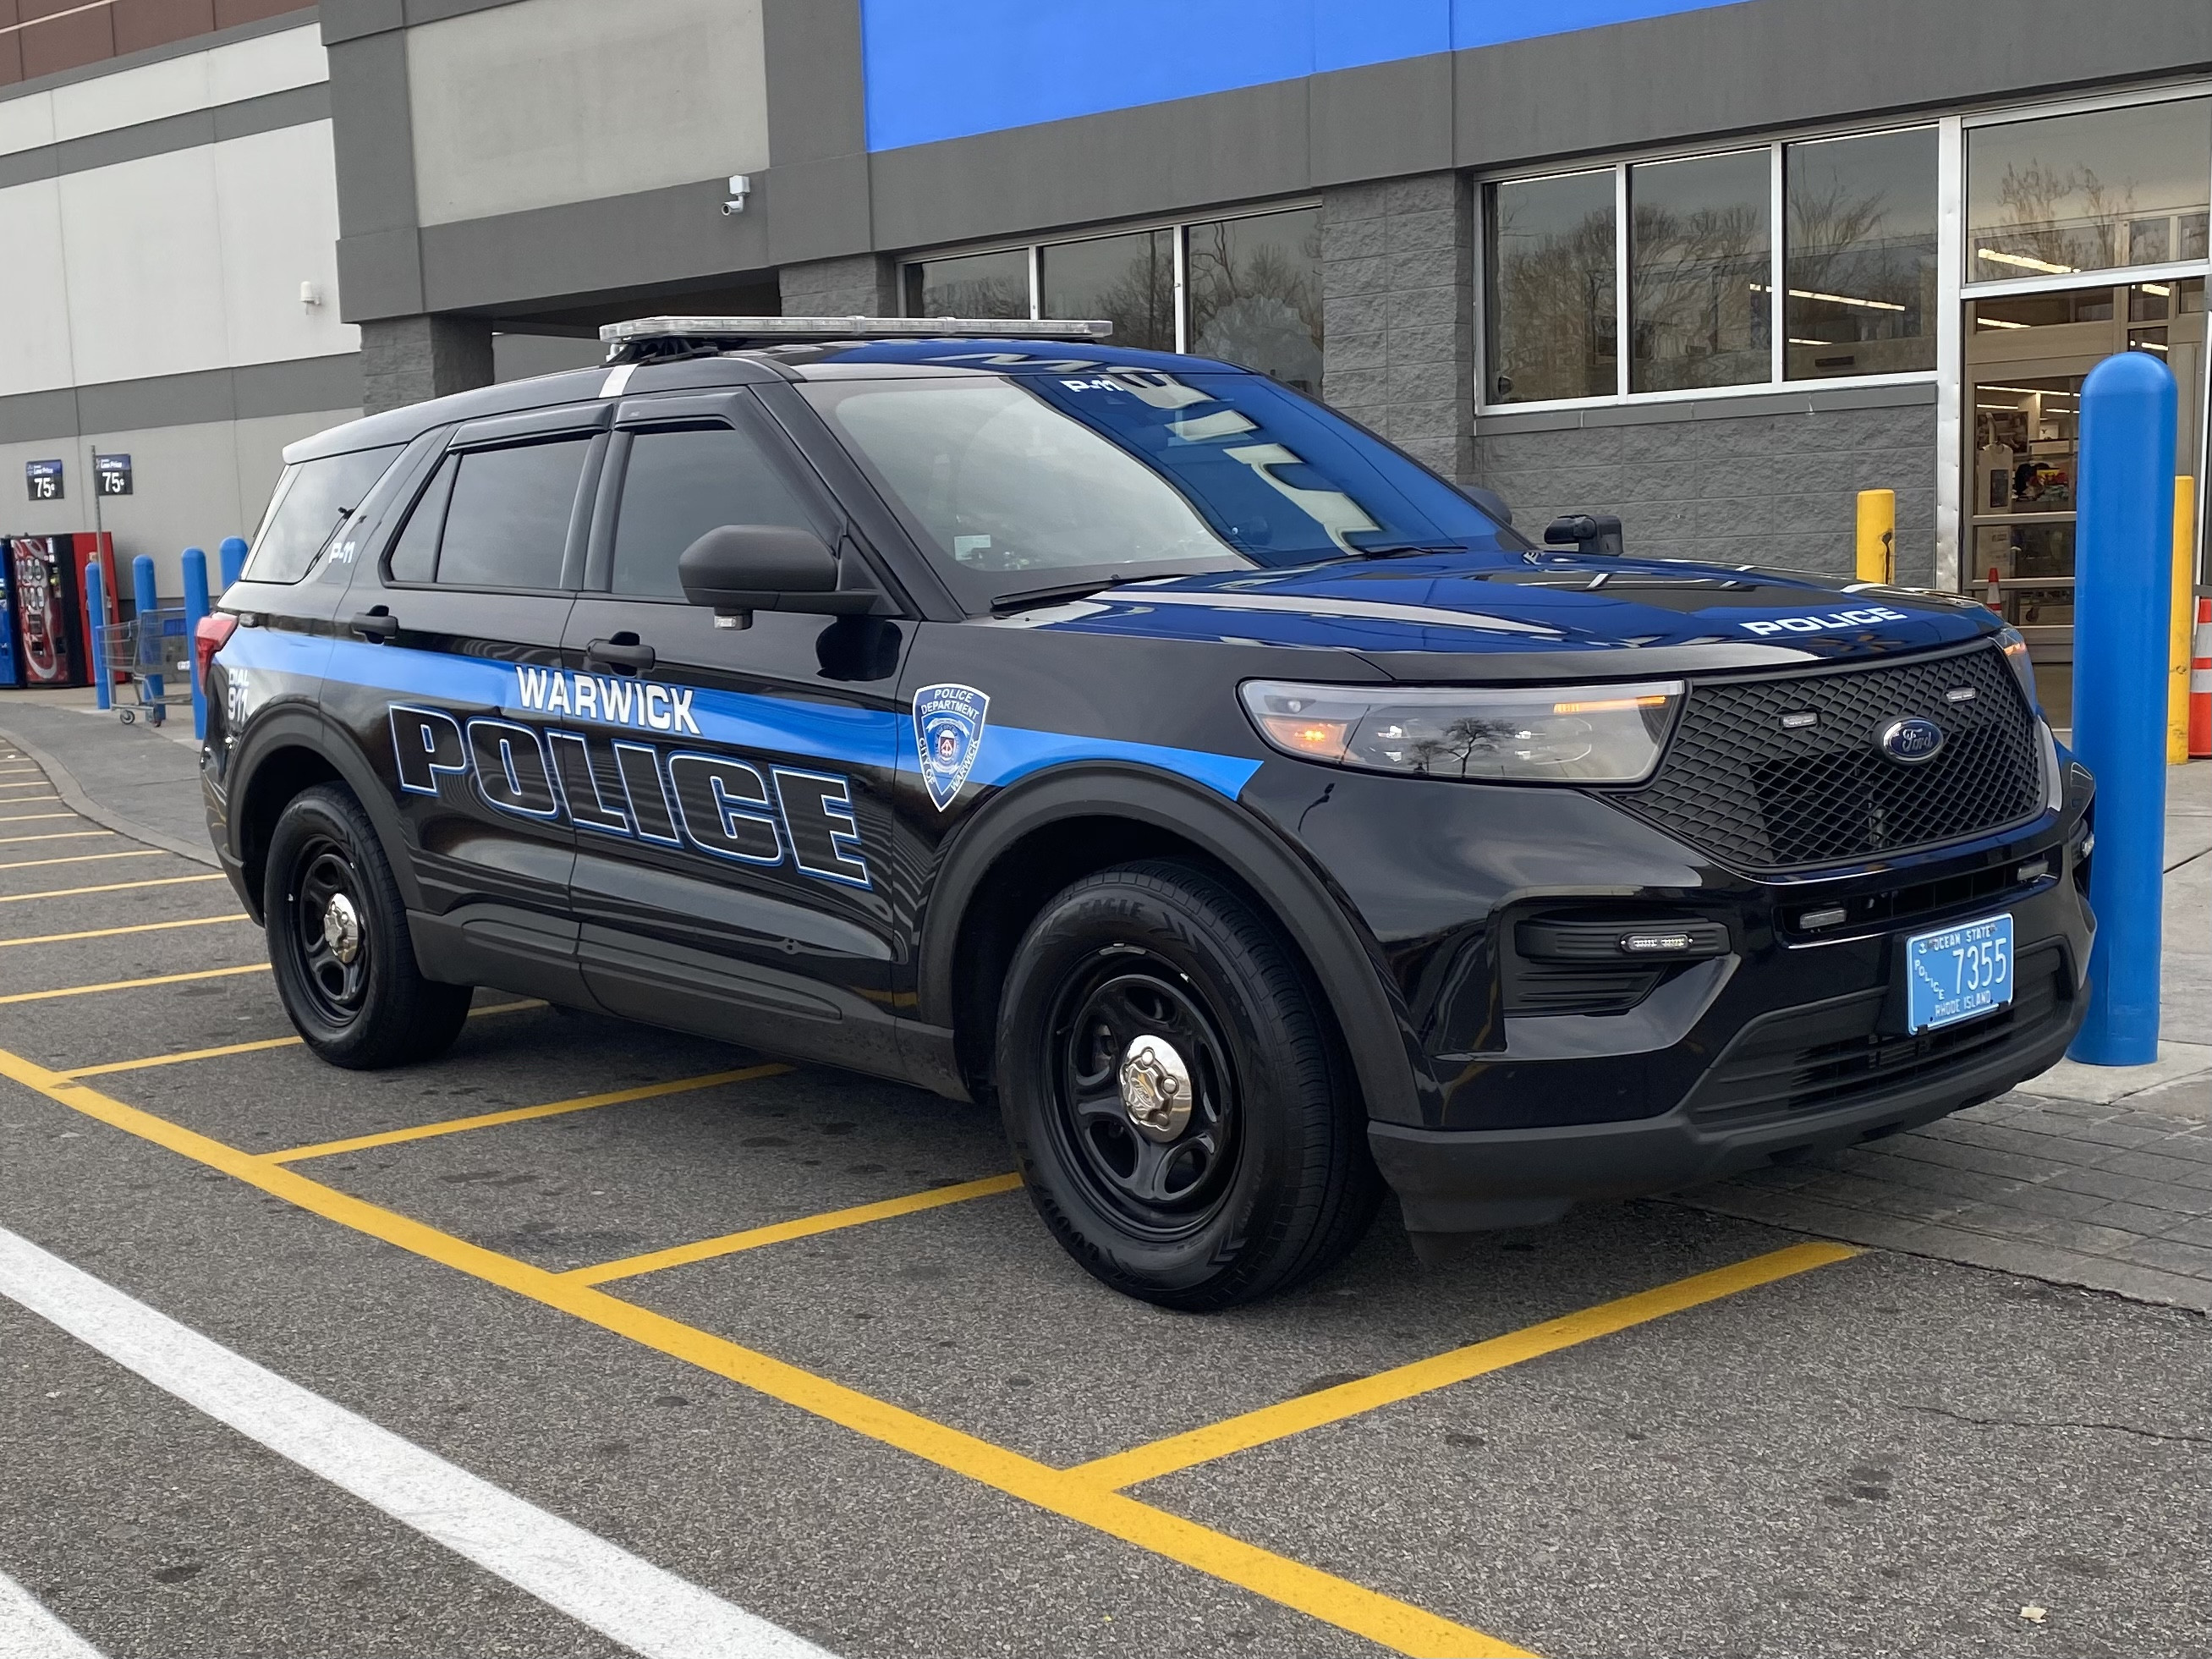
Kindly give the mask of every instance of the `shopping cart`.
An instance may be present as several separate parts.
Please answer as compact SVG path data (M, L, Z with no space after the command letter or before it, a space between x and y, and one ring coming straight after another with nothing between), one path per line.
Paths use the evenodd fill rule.
M149 725L162 726L169 706L190 706L192 696L192 649L182 605L143 611L124 622L101 625L105 656L111 672L128 678L134 701L118 704L118 719L125 724L133 723L143 710Z

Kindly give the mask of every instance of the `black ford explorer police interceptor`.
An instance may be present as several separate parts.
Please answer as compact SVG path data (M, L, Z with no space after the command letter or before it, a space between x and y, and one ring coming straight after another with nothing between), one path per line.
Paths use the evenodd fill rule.
M2021 640L1978 605L1916 592L1544 545L1365 430L1263 377L1215 362L1104 345L1107 325L666 318L611 328L611 367L490 387L361 420L295 445L245 574L212 619L205 796L225 869L267 932L277 988L307 1044L339 1066L383 1067L438 1054L481 986L689 1030L997 1105L1036 1210L1084 1267L1117 1289L1176 1308L1216 1309L1285 1288L1343 1255L1390 1187L1416 1241L1556 1218L1573 1201L1651 1192L1910 1127L1999 1093L2058 1060L2083 1013L2090 783L2039 718Z

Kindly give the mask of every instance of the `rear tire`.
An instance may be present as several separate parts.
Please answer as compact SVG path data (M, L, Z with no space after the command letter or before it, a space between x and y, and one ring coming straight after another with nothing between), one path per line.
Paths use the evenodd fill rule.
M434 1057L451 1044L465 1019L474 988L426 980L416 963L404 908L373 823L356 797L341 785L325 784L308 788L285 806L271 834L264 883L264 915L274 977L287 1012L306 1044L325 1061L350 1069L375 1070Z
M1117 1291L1163 1306L1194 1311L1228 1308L1285 1290L1339 1261L1364 1233L1382 1195L1382 1182L1366 1147L1364 1113L1310 975L1273 929L1224 882L1190 865L1151 860L1091 874L1054 897L1028 929L1009 968L1001 1010L995 1069L1002 1117L1030 1196L1051 1232L1084 1268Z

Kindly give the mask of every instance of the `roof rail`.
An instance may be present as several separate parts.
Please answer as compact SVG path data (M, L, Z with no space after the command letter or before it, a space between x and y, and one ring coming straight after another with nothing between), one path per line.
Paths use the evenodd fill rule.
M742 316L659 316L606 325L599 331L611 362L751 346L872 340L910 340L970 338L1102 341L1114 331L1111 320L921 318Z

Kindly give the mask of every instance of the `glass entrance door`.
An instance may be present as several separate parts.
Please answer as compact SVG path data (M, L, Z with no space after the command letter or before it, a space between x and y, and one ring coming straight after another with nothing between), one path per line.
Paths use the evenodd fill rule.
M1989 601L2027 636L2039 666L2053 671L2070 663L2081 393L2085 379L2098 362L2118 351L2140 349L2165 357L2181 386L2176 465L2185 474L2198 471L2206 332L2205 278L2108 284L1969 301L1966 329L1964 495L1969 525L1960 586Z

